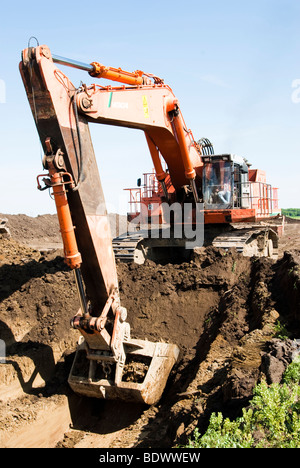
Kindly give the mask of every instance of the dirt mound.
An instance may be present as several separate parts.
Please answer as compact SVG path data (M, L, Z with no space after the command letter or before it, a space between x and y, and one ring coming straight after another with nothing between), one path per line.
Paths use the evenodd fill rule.
M62 251L39 251L24 247L12 239L1 239L0 273L1 327L1 335L9 347L20 341L41 341L45 344L62 339L64 335L70 334L66 326L66 316L70 310L77 311L79 307L74 284L73 275L67 268L62 257Z
M40 215L36 217L31 217L24 214L13 215L5 214L0 214L0 218L7 218L7 225L13 238L23 244L36 248L59 248L62 246L57 215L55 214Z
M286 223L291 224L298 224L300 223L300 219L293 218L286 216L285 219Z
M0 365L0 411L1 417L0 446L119 447L171 447L184 442L197 425L204 430L212 411L220 411L232 417L236 416L252 396L253 387L261 378L276 379L292 358L293 352L274 343L274 326L279 320L290 333L290 341L300 336L299 308L300 302L300 250L285 252L279 260L244 258L234 250L227 252L213 248L202 249L189 263L161 265L149 261L142 265L117 263L122 304L127 308L132 337L154 341L162 340L177 344L181 350L180 358L170 376L165 392L159 404L151 407L83 398L72 394L66 382L79 334L70 328L69 321L79 307L73 275L65 266L60 250L34 250L12 239L0 239L0 337L6 345L6 362Z
M0 219L3 218L7 219L6 225L9 229L13 239L19 241L21 244L29 246L35 249L57 249L62 248L62 242L57 215L55 214L51 214L39 215L35 217L31 217L24 214L13 215L0 213ZM118 215L114 213L108 214L112 236L114 237L126 231L126 216Z

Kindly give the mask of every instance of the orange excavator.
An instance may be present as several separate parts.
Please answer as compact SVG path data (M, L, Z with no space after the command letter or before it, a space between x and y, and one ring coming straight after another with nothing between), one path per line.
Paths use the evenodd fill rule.
M275 189L266 183L263 173L250 169L245 160L234 155L214 155L211 144L205 139L196 142L185 124L178 101L171 89L157 76L140 71L130 72L93 62L88 64L54 55L46 45L23 49L20 71L44 153L43 164L46 173L37 176L39 190L51 189L54 198L64 247L65 262L74 271L80 300L80 309L72 320L72 326L80 331L80 339L69 378L70 387L77 393L100 398L132 400L152 404L160 399L170 373L179 355L179 349L175 344L132 339L126 309L121 306L115 257L140 263L158 251L170 253L175 249L186 252L205 245L209 236L213 244L225 248L234 246L251 255L272 255L277 245L282 223ZM89 122L139 129L144 132L154 167L154 175L146 175L148 182L136 189L141 209L130 212L129 220L134 226L134 234L112 239L102 188L88 126ZM57 65L67 66L86 71L91 76L121 83L117 86L93 84L81 84L77 89Z
M278 255L278 241L284 230L284 219L279 208L278 197L278 189L271 186L266 180L265 171L250 168L251 166L245 159L234 154L225 154L215 155L213 147L209 140L203 138L196 143L199 147L203 165L196 176L197 195L201 203L192 204L194 195L187 185L176 189L172 183L172 177L168 170L163 185L159 185L155 172L144 173L144 183L138 178L138 187L125 189L130 193L127 217L129 231L113 239L114 255L122 261L142 264L147 258L161 263L178 262L191 259L193 253L203 246L211 245L226 250L234 248L245 256L268 257L276 259ZM161 233L156 233L159 226ZM189 238L194 238L192 244Z

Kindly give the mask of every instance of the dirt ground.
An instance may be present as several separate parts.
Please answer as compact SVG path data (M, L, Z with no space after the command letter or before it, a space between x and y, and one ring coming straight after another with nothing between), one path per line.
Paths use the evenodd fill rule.
M154 448L174 447L185 442L197 426L204 431L212 411L221 411L229 417L236 417L251 398L253 386L264 377L269 383L280 381L283 371L300 347L295 340L300 338L300 223L287 223L284 236L281 240L278 260L245 258L233 250L226 253L216 248L203 249L189 263L161 265L149 262L139 266L117 263L122 304L127 308L132 337L136 338L167 341L180 347L180 357L172 371L165 391L159 403L153 406L81 397L73 393L66 382L74 356L78 333L70 327L70 318L77 312L79 305L73 275L63 263L61 244L55 215L46 215L33 218L23 215L5 215L13 237L0 239L0 344L5 344L5 353L0 364L0 447L43 447ZM284 341L274 338L274 326L279 319L289 333L289 339Z

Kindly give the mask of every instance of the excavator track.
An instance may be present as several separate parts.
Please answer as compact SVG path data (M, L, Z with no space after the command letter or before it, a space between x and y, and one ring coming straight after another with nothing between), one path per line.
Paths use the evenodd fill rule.
M123 234L113 239L112 242L114 252L116 260L126 263L133 262L137 264L142 264L147 260L151 260L160 263L168 262L179 258L183 261L189 259L191 251L185 248L186 241L183 239L177 239L172 236L168 237L166 234L162 234L164 229L169 230L167 228L160 226L160 228L152 230L150 234L147 229L128 234L129 235Z
M246 256L267 257L274 258L278 258L278 236L276 232L268 228L260 228L256 229L251 229L235 230L223 233L214 238L212 242L212 246L227 250L231 248L236 248L236 250Z
M132 262L138 262L139 256L137 250L137 244L145 238L139 233L135 233L128 235L121 235L113 239L112 242L114 252L116 260L129 263Z
M245 256L268 257L276 259L278 256L278 235L275 230L268 226L254 225L250 228L241 227L231 226L232 231L227 231L213 235L209 242L206 246L211 245L215 247L227 250L234 248ZM124 234L118 237L114 238L112 242L115 258L121 262L143 264L146 259L155 260L159 261L159 256L153 254L155 248L159 246L162 250L168 247L184 249L184 242L178 242L177 245L173 242L168 242L165 238L163 244L157 239L152 239L151 243L143 231L128 235ZM182 256L182 262L188 258Z

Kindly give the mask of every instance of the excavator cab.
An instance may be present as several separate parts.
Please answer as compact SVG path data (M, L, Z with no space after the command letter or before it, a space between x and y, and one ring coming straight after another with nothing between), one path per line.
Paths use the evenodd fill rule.
M229 154L211 155L202 157L204 162L202 184L203 182L203 198L205 209L212 210L220 210L236 208L249 208L250 187L249 180L248 167L244 159L238 156Z

